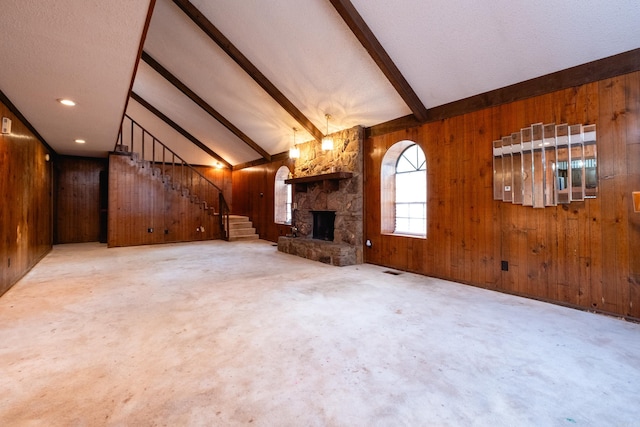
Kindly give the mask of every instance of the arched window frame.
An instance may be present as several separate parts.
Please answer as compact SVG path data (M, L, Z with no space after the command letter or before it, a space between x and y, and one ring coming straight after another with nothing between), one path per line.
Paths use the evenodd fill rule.
M388 149L383 158L381 166L381 234L399 235L417 238L426 238L427 222L426 202L427 198L426 165L426 157L421 147L413 141L408 140L404 140L396 143ZM420 232L404 230L398 230L396 226L397 202L398 193L396 190L396 170L399 161L407 149L414 146L417 147L425 158L424 165L424 194L420 194L414 203L419 203L423 204L424 219L423 228L420 226Z
M291 184L285 184L284 180L288 179L290 171L287 166L281 166L276 173L274 185L274 222L280 224L290 225L292 221L292 188Z

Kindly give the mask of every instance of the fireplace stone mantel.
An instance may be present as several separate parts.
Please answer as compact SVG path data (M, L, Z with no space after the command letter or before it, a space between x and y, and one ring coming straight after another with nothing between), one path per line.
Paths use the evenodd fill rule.
M323 174L293 178L285 180L285 184L291 184L295 185L295 191L300 192L306 192L309 185L321 183L326 191L338 191L339 187L339 180L348 179L353 177L353 172L333 172Z

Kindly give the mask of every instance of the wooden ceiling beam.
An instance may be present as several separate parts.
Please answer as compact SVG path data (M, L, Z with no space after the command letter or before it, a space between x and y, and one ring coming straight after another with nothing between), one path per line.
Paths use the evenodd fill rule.
M212 24L192 3L187 0L173 0L176 5L229 56L284 109L289 114L318 141L322 140L323 134L274 84L270 82L264 74L256 67Z
M230 169L232 169L232 165L216 153L203 143L173 121L140 96L134 92L131 92L131 98L138 102L172 128L201 149L206 153L223 164Z
M146 18L142 33L140 42L138 48L138 52L134 66L129 87L128 94L132 93L135 80L144 45L148 32L151 20L155 6L156 0L150 0L150 4L148 9ZM130 96L128 96L126 100L120 123L122 124L124 121ZM117 136L115 144L116 146L119 142Z
M143 51L142 56L143 61L153 68L157 72L206 112L251 148L262 156L266 161L271 161L271 155L267 152L258 144L245 134L194 92L147 53Z
M421 122L426 120L428 116L427 109L414 91L361 16L349 0L330 0L331 3L347 25L387 78L410 109L417 120Z
M234 165L232 171L236 171L252 167L257 166L263 165L267 163L264 159L255 159L257 160L247 162L240 164ZM272 156L272 162L287 162L289 159L289 151L278 153Z

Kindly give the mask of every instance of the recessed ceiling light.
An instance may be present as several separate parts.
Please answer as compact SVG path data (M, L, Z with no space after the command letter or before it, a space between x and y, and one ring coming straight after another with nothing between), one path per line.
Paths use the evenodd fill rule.
M57 99L59 100L57 101L66 106L75 106L76 104L73 100L67 99Z
M76 139L75 142L79 144L84 144L86 141L83 139Z

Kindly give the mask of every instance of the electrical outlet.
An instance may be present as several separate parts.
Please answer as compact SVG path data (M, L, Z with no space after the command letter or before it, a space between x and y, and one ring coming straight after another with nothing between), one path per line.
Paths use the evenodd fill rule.
M508 261L503 260L502 262L501 260L501 270L503 271L507 271L509 270L509 266Z

